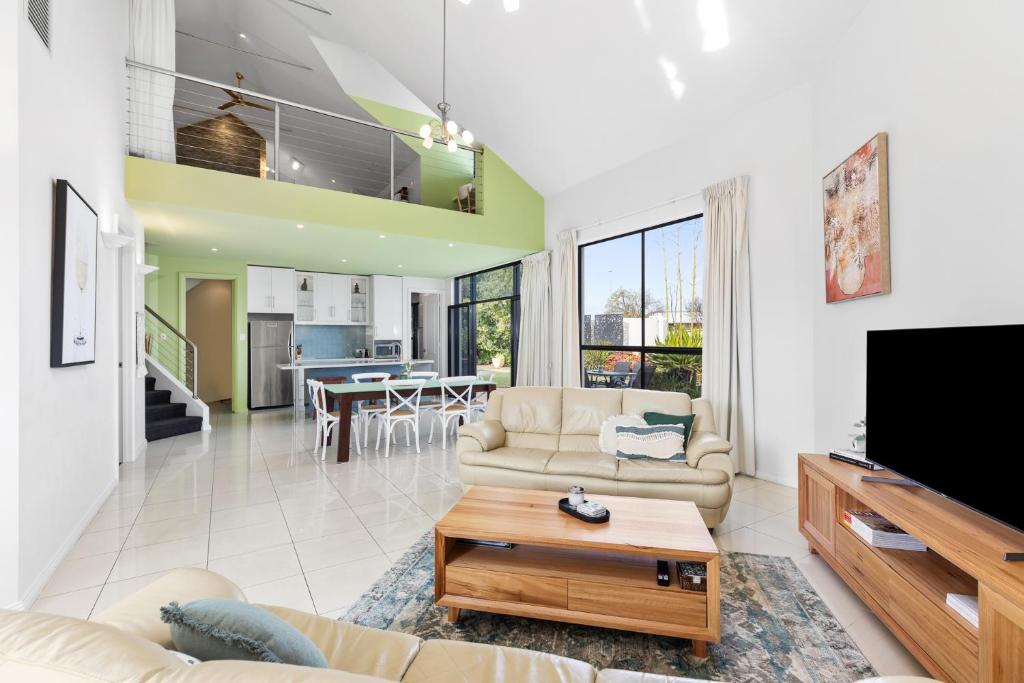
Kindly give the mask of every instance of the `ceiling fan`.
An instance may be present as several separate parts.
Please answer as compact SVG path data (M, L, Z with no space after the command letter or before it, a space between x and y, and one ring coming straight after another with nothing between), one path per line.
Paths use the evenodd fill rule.
M231 99L218 107L219 110L226 110L237 105L247 106L273 112L273 108L262 104L245 99L242 94L223 88L221 89L228 94ZM240 72L236 71L235 76L237 80L237 85L240 89L245 76Z

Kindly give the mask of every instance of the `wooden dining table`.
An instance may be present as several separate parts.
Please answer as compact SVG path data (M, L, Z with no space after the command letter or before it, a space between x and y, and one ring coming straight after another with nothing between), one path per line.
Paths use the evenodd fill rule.
M348 462L350 456L351 420L353 403L360 401L375 400L383 401L386 397L386 390L383 382L325 384L324 389L328 412L338 410L340 421L338 428L337 462L341 463ZM438 380L427 380L423 386L421 396L440 396L443 391L442 383ZM496 387L494 382L480 380L473 383L473 394L485 393L489 396ZM416 388L397 389L393 387L394 391L404 396L412 395ZM460 382L450 382L449 386L455 388L468 386L469 380Z

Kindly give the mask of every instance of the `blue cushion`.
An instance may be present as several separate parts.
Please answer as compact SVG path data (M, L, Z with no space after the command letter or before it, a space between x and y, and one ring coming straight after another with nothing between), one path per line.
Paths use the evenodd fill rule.
M203 661L218 660L243 660L290 664L326 668L327 662L324 655L311 640L287 622L259 607L236 600L213 598L196 600L182 606L175 602L160 608L161 620L169 625L175 648Z

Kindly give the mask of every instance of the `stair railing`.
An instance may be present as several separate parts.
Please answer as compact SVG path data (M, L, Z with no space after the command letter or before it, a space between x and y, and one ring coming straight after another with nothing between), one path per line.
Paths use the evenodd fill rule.
M146 304L145 335L145 353L171 373L186 386L194 398L198 398L197 385L197 375L198 354L196 345L175 327Z

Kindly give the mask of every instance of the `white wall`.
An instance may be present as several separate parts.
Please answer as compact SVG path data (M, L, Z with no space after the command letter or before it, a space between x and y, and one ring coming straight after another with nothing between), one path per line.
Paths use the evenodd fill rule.
M547 248L555 249L560 231L620 216L687 195L693 195L675 203L583 231L581 243L703 212L703 201L697 192L713 182L738 175L751 176L749 215L754 356L756 441L758 476L787 483L796 483L796 451L812 446L814 404L809 395L811 364L809 299L813 234L808 227L811 138L811 87L801 86L738 115L718 128L704 131L546 199ZM559 307L555 305L555 330L561 331ZM553 277L556 300L560 295L557 277Z
M21 406L19 391L20 374L12 368L4 374L5 391L0 392L0 431L4 436L4 448L0 450L0 607L16 606L19 600L18 581L19 506L18 479L20 445L18 423ZM0 253L0 288L7 294L0 298L0 319L4 320L4 334L0 335L0 358L17 359L19 352L19 251L20 233L18 220L0 221L0 230L5 248ZM19 203L18 136L19 122L16 98L5 97L0 105L0 202L8 216L18 217ZM8 2L0 5L0 92L18 93L18 52L20 39L21 3Z
M787 483L795 482L795 453L802 449L825 450L845 443L851 424L864 414L865 331L884 328L1024 322L1019 256L1024 250L1024 204L1016 200L1024 151L1020 112L1024 110L1024 44L1019 39L1019 27L1024 24L1024 4L984 0L966 6L950 2L928 3L926 12L916 0L873 0L830 54L817 78L712 128L547 199L547 245L554 249L558 231L617 216L694 191L714 181L741 173L751 175L750 218L757 458L759 475ZM824 303L821 177L878 131L888 131L892 280L893 294L830 305ZM584 241L640 228L701 211L699 196L585 231Z
M127 214L123 196L123 156L125 113L124 59L127 46L128 0L86 3L75 0L57 0L51 3L51 52L43 46L19 9L19 107L20 243L16 249L20 263L19 331L20 418L18 596L29 603L117 481L118 281L116 253L100 245L97 268L97 359L95 364L53 370L49 366L49 345L53 183L56 178L68 179L100 215L101 225L110 225L114 213Z
M842 441L853 421L864 414L866 329L1024 322L1024 288L1021 281L1021 256L1024 252L1024 205L1020 200L1024 151L1024 78L1023 3L979 0L970 3L932 2L926 5L910 0L874 0L839 44L814 92L814 175L817 180L878 131L888 131L892 295L824 305L823 256L820 196L814 195L814 394L818 402L814 443L819 451ZM971 356L985 349L960 350L966 377L970 376ZM934 397L948 404L959 397Z

